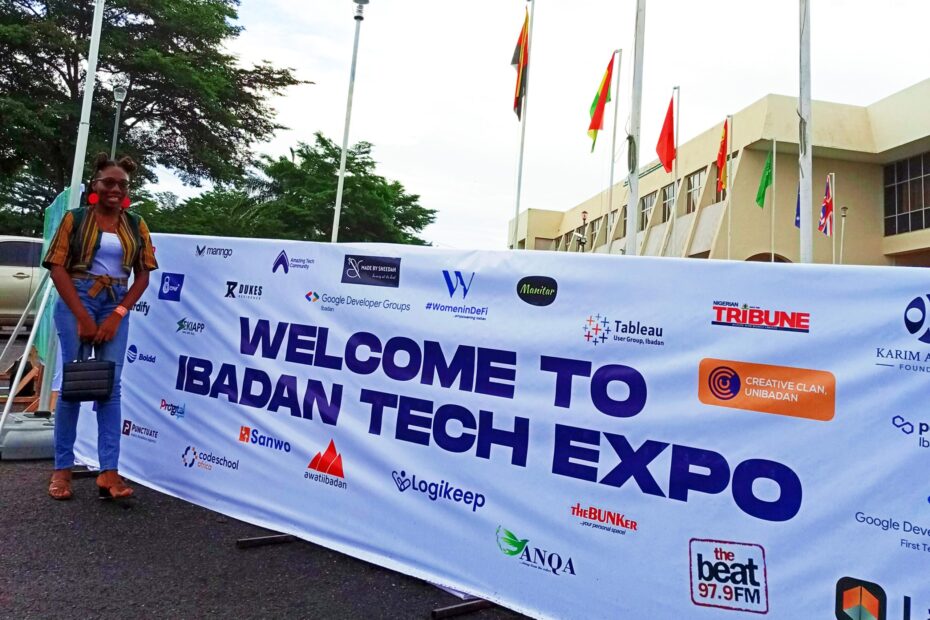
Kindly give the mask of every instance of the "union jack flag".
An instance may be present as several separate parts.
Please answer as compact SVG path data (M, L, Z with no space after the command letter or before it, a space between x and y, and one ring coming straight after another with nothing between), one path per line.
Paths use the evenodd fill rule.
M830 238L833 233L834 207L830 176L828 175L818 228L818 230Z

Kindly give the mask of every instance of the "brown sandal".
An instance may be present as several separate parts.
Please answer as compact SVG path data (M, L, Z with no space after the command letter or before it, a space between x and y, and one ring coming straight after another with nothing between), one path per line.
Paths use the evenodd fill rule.
M116 470L108 470L100 473L96 480L100 497L106 499L123 500L131 497L134 492L119 475Z
M71 499L73 495L71 485L72 473L70 469L60 469L54 471L51 477L48 493L54 500L67 500Z

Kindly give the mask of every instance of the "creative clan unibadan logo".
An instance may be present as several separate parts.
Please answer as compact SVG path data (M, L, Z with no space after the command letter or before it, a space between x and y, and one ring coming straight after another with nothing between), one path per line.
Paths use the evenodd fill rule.
M331 439L325 451L316 453L310 462L304 474L304 479L340 489L346 489L347 485L344 476L342 455L337 452L333 439Z
M345 255L341 283L398 288L400 283L400 277L401 259L392 257L353 255Z
M550 277L544 276L528 276L521 279L517 284L516 291L519 298L528 304L542 307L550 305L555 301L558 290L558 286L556 280Z
M558 552L531 545L529 539L521 539L512 532L502 526L498 526L496 533L497 546L504 555L518 558L524 566L547 572L558 576L567 574L576 575L573 559L569 556Z
M705 358L700 362L698 390L699 400L708 405L824 421L832 420L835 414L836 379L832 373L825 371L792 367Z
M181 298L181 294L184 281L184 274L163 272L158 294L159 299L169 301L179 302Z
M882 587L874 583L850 577L843 577L837 581L836 590L835 614L837 620L886 620L887 614L887 596Z
M606 315L598 314L589 315L584 321L582 328L582 332L584 340L594 345L605 344L609 342L653 346L664 346L663 336L664 330L661 326L647 325L638 321L626 320L610 320Z
M221 257L227 260L233 253L233 248L212 247L196 245L195 248L195 255L198 257L204 257L208 256Z
M769 611L766 561L764 548L756 544L706 539L691 539L689 544L691 596L694 605L765 614Z
M773 310L761 307L729 301L714 301L712 308L715 318L711 321L711 325L805 333L810 332L810 313L795 311Z
M272 273L276 273L280 270L285 274L289 273L291 269L302 270L309 270L310 266L315 263L315 259L300 257L289 257L286 251L282 250L275 259L272 266Z
M919 341L926 344L930 344L930 294L923 296L914 298L906 308L904 315L905 326L910 334L916 336Z
M418 479L416 475L407 476L404 470L398 471L394 470L392 474L392 478L398 490L402 493L409 489L424 495L434 502L441 499L456 503L460 503L471 508L473 513L485 505L486 499L483 494L458 488L446 481L432 482L422 479Z

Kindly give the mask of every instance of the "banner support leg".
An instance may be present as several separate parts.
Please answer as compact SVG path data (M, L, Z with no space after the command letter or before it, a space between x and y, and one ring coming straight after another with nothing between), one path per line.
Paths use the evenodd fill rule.
M264 536L238 539L235 544L237 549L244 549L265 546L294 542L300 539L292 535L280 534Z
M497 607L493 602L478 598L469 598L460 603L445 607L436 609L431 612L431 618L434 620L456 617L482 610Z

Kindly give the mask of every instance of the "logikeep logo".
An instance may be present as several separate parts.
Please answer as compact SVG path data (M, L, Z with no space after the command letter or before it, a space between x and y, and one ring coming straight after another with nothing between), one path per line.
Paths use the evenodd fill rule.
M767 578L764 547L756 544L704 539L690 539L691 598L695 605L765 614L769 612Z

